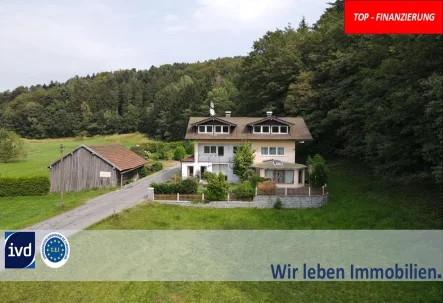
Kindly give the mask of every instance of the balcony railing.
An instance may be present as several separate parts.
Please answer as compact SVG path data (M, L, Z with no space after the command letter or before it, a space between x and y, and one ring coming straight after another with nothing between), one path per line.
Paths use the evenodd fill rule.
M198 162L203 163L232 163L233 161L232 157L227 156L209 155L199 155L198 158Z

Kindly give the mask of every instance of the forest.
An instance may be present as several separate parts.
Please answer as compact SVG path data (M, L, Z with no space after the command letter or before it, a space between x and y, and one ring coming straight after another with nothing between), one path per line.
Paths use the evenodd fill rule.
M245 57L223 58L202 62L169 64L142 70L131 69L97 73L83 77L76 76L63 83L56 82L28 87L18 87L13 90L0 93L0 128L11 130L26 138L80 137L140 131L157 140L174 141L183 139L189 116L208 116L210 100L214 103L217 115L223 115L225 110L231 110L234 116L264 116L265 111L272 110L276 116L303 116L315 140L306 145L313 151L326 155L342 155L364 161L379 176L397 180L402 183L415 182L433 182L443 184L442 144L443 140L443 59L443 46L442 35L344 35L343 23L344 7L343 0L337 0L329 6L315 24L307 24L303 18L298 25L270 31L252 44L252 50Z

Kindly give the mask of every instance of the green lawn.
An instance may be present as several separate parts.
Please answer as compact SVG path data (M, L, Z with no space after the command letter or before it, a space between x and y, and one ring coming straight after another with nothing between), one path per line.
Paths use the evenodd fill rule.
M104 220L91 227L91 229L438 229L442 228L441 218L442 212L439 202L438 193L414 187L400 187L392 188L388 183L376 181L356 163L344 162L333 165L333 174L329 184L330 198L329 205L319 209L291 210L257 209L219 209L191 208L161 205L156 203L146 203ZM441 282L190 282L2 282L0 286L0 290L5 302L45 302L50 301L81 302L260 302L442 302L443 291Z
M49 169L46 167L49 165L60 157L60 153L59 148L62 143L65 147L65 153L69 152L82 144L100 144L119 143L129 147L133 146L135 144L144 143L150 140L143 135L138 133L134 134L119 135L105 136L98 136L82 139L70 138L39 140L26 140L26 147L28 151L27 157L25 160L7 163L0 163L0 176L16 177L23 176L32 176L49 175Z
M107 188L105 189L97 189L85 191L69 193L65 194L64 199L64 208L60 208L60 194L50 194L46 196L7 197L0 197L0 230L14 230L24 228L44 220L81 205L88 200L116 189L112 188Z

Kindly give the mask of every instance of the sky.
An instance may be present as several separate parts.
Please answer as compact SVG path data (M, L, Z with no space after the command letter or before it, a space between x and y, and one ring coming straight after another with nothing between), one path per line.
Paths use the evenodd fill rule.
M147 69L152 66L177 62L194 62L230 56L245 55L251 50L252 44L268 31L286 27L290 22L295 28L304 15L309 24L315 23L327 7L330 0L159 0L79 0L75 1L53 0L49 1L37 0L0 0L0 91L11 90L18 86L26 86L48 83L52 80L63 82L76 75L83 76L94 73L122 69Z

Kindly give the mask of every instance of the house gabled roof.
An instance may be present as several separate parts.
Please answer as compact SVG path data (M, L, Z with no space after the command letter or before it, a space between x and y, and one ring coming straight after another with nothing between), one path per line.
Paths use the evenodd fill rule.
M188 124L186 132L185 139L190 140L280 140L307 141L313 139L305 122L302 117L271 117L276 121L288 125L289 129L289 134L256 134L251 132L250 129L252 124L263 123L268 117L265 118L261 117L226 117L218 118L223 121L232 125L236 125L236 127L231 129L231 133L227 134L211 134L199 133L196 126L200 124L208 121L208 117L191 117Z
M191 125L196 125L205 123L211 121L216 121L230 125L235 126L236 126L236 124L226 120L222 119L218 117L213 116L205 119L201 121L199 121Z
M82 145L77 148L69 153L63 156L63 158L73 153L79 149L84 148L100 158L104 161L113 166L120 171L123 171L136 168L141 166L147 163L146 160L122 145L118 144L106 144L102 145ZM50 167L61 160L61 158L49 165Z

